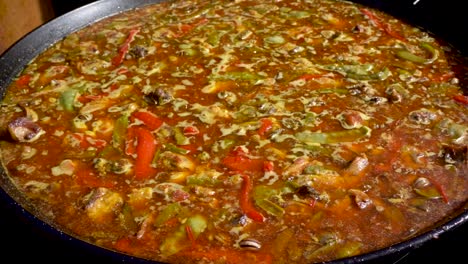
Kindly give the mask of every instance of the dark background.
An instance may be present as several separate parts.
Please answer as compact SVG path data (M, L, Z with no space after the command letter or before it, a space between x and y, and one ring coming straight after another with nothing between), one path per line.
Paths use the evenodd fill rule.
M37 263L123 263L131 261L137 263L144 262L129 258L120 259L104 250L100 250L60 234L53 229L21 210L0 190L0 250L2 260L8 259L16 263L24 263L33 261ZM443 1L421 0L415 4L414 0L362 0L357 2L379 8L399 18L406 20L415 25L421 25L465 52L468 52L468 42L467 37L468 19L462 6L463 1L449 0ZM464 263L468 252L468 222L441 234L438 239L433 239L407 252L401 252L371 262L380 264L445 263ZM79 0L51 0L55 16L59 16L93 1ZM393 8L400 5L402 8Z

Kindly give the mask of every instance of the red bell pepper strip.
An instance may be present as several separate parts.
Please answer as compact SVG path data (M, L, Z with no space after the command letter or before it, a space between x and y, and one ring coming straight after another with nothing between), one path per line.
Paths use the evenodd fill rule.
M23 75L17 79L16 84L19 86L24 86L28 84L29 84L31 77L31 75L27 74L25 75Z
M449 200L446 192L442 185L438 182L432 179L429 179L429 180L437 189L440 193L444 202L448 204L449 202Z
M252 183L249 175L245 174L242 173L241 176L243 180L241 189L240 200L240 206L243 213L253 220L259 222L264 222L265 220L264 216L259 212L258 212L250 201L250 193L252 189Z
M201 18L201 19L191 24L182 24L180 27L180 29L181 33L175 34L175 37L178 38L183 36L187 34L193 30L197 27L205 24L209 22L210 21L206 18Z
M101 99L102 97L103 99L103 95L82 95L78 97L78 101L81 103L85 104L92 101Z
M274 163L271 161L264 161L264 163L263 168L264 172L269 172L274 171Z
M466 106L468 105L468 96L462 95L456 95L454 96L453 97L453 98L455 101L460 103Z
M121 68L117 70L117 74L122 75L127 73L130 71L126 68Z
M378 17L372 12L370 10L363 8L361 8L360 11L370 19L380 30L385 32L389 35L395 38L405 42L407 41L404 37L399 34L391 29L390 25L382 23Z
M257 159L251 159L247 157L243 156L228 156L223 159L222 163L227 167L232 170L237 171L260 172L264 171L263 170L263 160Z
M188 238L191 243L191 246L192 248L195 247L196 243L196 240L191 227L189 225L185 225L185 230Z
M112 60L112 64L115 66L119 66L123 61L125 56L128 52L129 51L130 43L134 40L135 36L139 31L141 29L138 28L130 30L128 36L124 42L120 47L118 53Z
M272 129L273 125L273 123L271 119L267 118L264 118L260 120L261 124L260 129L259 127L258 133L260 136L264 136L268 131Z
M263 172L264 166L264 161L259 159L254 159L250 158L244 150L240 147L236 147L231 153L222 160L222 164L228 168L234 171L240 171L245 172L243 171L254 172Z
M197 127L193 126L185 126L183 130L183 134L186 136L194 135L198 135L200 132Z
M151 132L147 129L142 127L135 127L135 134L137 142L136 149L136 160L134 168L135 178L141 180L146 179L154 175L156 171L151 165L157 148L155 139Z
M146 127L151 130L155 130L160 127L163 123L163 121L158 117L154 114L150 112L144 111L137 111L132 114L132 116L143 122Z

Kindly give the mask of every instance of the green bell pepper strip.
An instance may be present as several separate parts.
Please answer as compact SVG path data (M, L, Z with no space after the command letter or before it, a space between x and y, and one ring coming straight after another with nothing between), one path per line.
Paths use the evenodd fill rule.
M255 200L256 205L268 213L272 215L277 217L281 217L284 214L285 210L275 203L267 199L258 199L260 200Z
M78 92L76 89L69 89L61 93L59 100L60 104L65 110L70 112L74 111L74 103L76 96Z
M184 155L187 155L190 151L186 149L178 147L173 144L169 143L165 144L164 145L165 149L171 152Z
M257 222L263 222L265 221L265 217L259 212L256 209L250 201L250 193L252 189L252 182L249 175L245 174L241 174L241 176L243 180L241 188L240 200L239 202L241 209L245 215L246 215L253 220Z
M410 61L422 64L430 64L437 60L439 56L439 51L429 44L424 42L420 44L421 48L422 48L428 51L432 56L428 59L414 54L407 50L398 50L396 53L397 57Z
M281 207L275 203L269 200L271 197L275 196L280 195L281 191L267 186L261 185L254 187L253 196L253 198L255 202L256 205L271 215L275 216L280 217L284 214L285 210Z
M190 142L189 138L184 135L182 131L179 127L176 127L173 129L174 133L174 139L176 140L176 144L179 145L189 145L190 143Z
M333 64L331 65L323 65L318 67L324 70L336 72L342 75L347 78L358 80L385 80L391 75L391 71L386 67L379 71L374 71L374 65L370 64L360 64L352 65L354 64L344 65L339 65Z
M224 80L243 81L255 81L261 78L256 74L245 71L233 71L231 72L227 72L220 75L215 76L214 79L219 80Z
M361 242L357 241L349 241L342 244L340 244L336 254L337 257L342 258L348 257L356 255L360 253L363 246L363 245Z
M316 143L321 144L329 144L347 142L354 142L366 137L369 137L371 133L371 128L364 126L363 127L355 129L341 131L325 132L314 132L306 131L300 132L295 134L295 138L299 141L308 144L312 144Z
M128 115L122 115L115 121L114 128L112 136L112 143L113 147L117 149L121 149L124 147L125 143L126 136L127 130L129 123L128 119Z
M191 175L187 176L186 180L186 184L189 186L193 185L209 187L213 187L220 186L222 183L222 181L218 179L205 175L201 174L203 175Z

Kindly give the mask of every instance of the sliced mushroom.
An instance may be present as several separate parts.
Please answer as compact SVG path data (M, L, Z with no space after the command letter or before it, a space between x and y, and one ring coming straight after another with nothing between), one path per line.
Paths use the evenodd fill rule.
M431 184L429 180L428 179L423 177L420 177L418 178L414 181L413 186L415 188L424 188L430 185Z
M434 112L427 109L421 108L423 109L416 110L409 113L409 119L413 122L419 124L427 125L437 118L437 114Z
M133 165L130 161L131 160L125 159L125 158L113 161L102 158L95 158L93 161L94 168L102 175L107 173L110 172L117 174L125 174L131 172Z
M289 129L296 130L301 126L301 122L297 118L291 117L286 117L281 120L282 125L287 128Z
M234 104L237 100L238 99L236 94L230 91L220 91L217 95L219 99L221 99L225 101L230 105Z
M160 160L160 164L165 168L171 170L180 170L178 171L188 170L193 171L195 167L195 163L191 160L191 158L185 155L175 153L168 151L164 151L166 152L161 153Z
M73 124L76 129L81 130L87 130L88 128L86 124L87 122L92 120L93 116L91 113L86 113L84 114L80 114L73 118Z
M171 183L170 182L166 183L161 183L156 185L153 189L154 192L164 196L166 201L171 201L178 202L186 200L190 198L190 194L186 191L185 191L183 186L179 184L175 183Z
M252 238L247 238L242 240L239 242L239 246L243 249L250 250L258 251L257 250L261 249L262 246L260 242L259 241Z
M46 132L37 124L30 119L26 117L19 117L14 120L8 124L8 130L12 138L17 141L22 142L32 142L38 139L41 135Z
M377 94L377 92L370 84L362 82L354 84L346 87L350 92L353 95L368 95L368 96Z
M350 195L354 197L354 200L356 204L360 209L364 209L368 207L368 206L372 204L372 201L368 195L364 192L360 190L356 189L351 189L347 191L351 194Z
M367 156L363 154L364 155L358 156L349 164L350 165L346 168L346 172L351 175L357 176L361 174L367 167L369 164L369 162Z
M350 129L359 128L363 126L364 119L365 120L369 118L365 116L365 115L358 111L352 110L346 110L336 117L344 129Z
M75 172L76 166L75 162L69 159L65 159L57 166L51 168L51 171L52 175L56 176L65 175L71 176Z
M310 162L308 157L300 157L296 159L295 159L293 163L285 168L283 175L288 176L295 176L300 175Z

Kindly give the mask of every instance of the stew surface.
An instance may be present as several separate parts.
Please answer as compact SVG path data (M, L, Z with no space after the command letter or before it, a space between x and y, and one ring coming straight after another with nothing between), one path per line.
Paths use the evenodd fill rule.
M422 30L378 11L351 2L324 0L253 1L183 0L151 5L104 19L72 34L49 48L30 63L8 88L1 105L1 160L12 181L45 217L68 233L96 245L146 259L174 263L309 263L339 259L380 249L409 238L434 225L465 204L468 198L467 154L468 136L468 97L461 92L466 68L455 50Z

